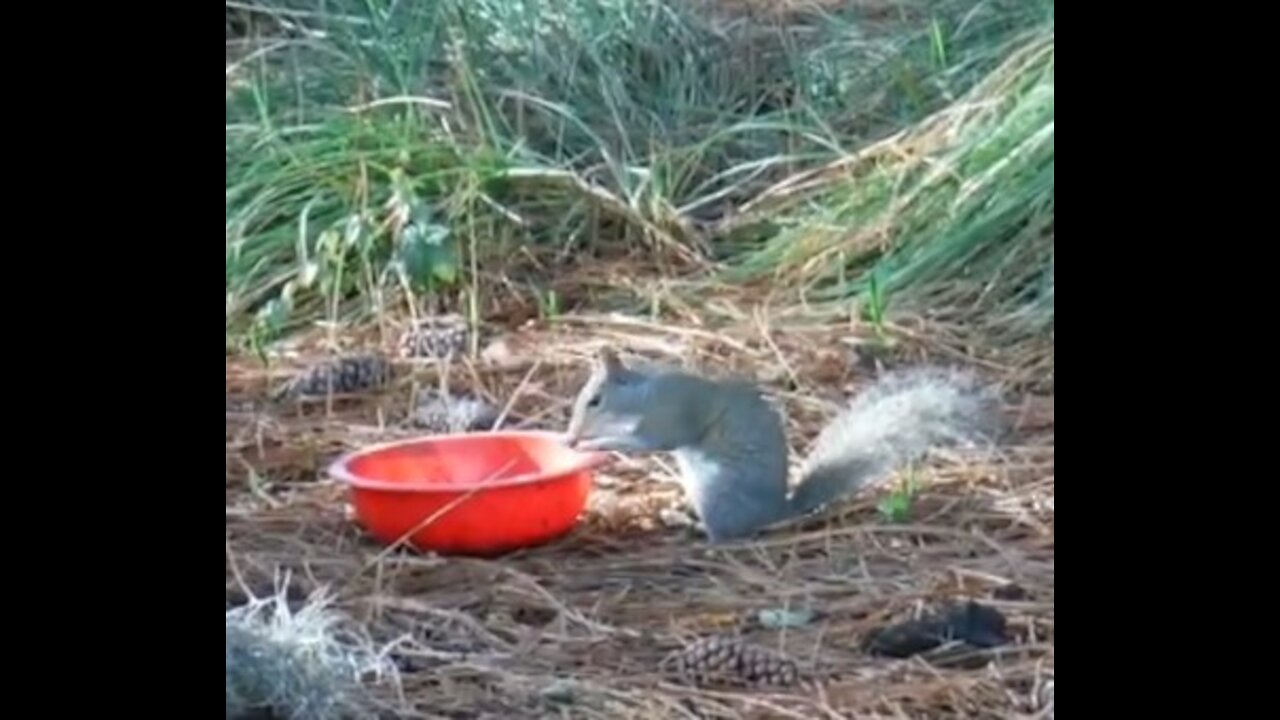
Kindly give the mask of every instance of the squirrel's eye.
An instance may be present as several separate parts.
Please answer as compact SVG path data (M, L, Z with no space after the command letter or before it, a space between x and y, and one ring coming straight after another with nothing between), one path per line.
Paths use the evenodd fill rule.
M601 402L601 396L597 394L591 397L587 404L587 408L595 408L599 406Z

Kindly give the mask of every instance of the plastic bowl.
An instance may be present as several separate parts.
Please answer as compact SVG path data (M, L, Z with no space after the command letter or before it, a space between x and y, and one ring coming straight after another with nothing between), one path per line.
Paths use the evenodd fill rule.
M474 555L493 555L545 543L572 530L587 502L595 469L608 459L603 453L581 453L568 448L560 434L535 431L494 431L400 440L368 447L340 457L329 467L329 475L347 484L358 522L377 540L388 545L402 540L421 550Z

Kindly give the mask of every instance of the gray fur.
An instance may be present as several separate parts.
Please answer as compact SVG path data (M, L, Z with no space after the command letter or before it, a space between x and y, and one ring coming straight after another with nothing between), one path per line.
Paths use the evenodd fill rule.
M744 384L716 385L719 394L711 407L723 405L725 409L697 441L683 445L673 452L681 471L682 484L704 525L709 539L718 542L743 537L764 526L785 518L787 507L788 448L783 428L776 413L754 389Z
M905 463L916 460L934 446L982 442L996 429L995 396L990 390L981 386L973 375L961 371L933 368L916 368L886 374L857 397L825 427L813 443L800 474L801 478L790 504L793 514L805 514L840 496L856 492Z

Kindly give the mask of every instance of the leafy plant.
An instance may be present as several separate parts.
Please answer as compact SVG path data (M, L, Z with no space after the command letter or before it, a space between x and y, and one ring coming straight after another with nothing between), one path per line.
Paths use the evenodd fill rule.
M891 523L905 523L910 519L912 510L917 493L916 478L916 473L914 469L908 472L902 484L885 497L881 499L877 506L878 511L883 519Z

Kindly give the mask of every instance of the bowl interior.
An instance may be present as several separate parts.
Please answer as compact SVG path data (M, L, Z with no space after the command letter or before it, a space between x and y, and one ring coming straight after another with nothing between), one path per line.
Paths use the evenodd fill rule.
M536 432L490 432L430 437L386 444L351 454L337 464L337 474L358 487L411 490L464 491L476 486L497 487L536 481L579 471L598 464L602 456L577 452L564 445L555 434Z

